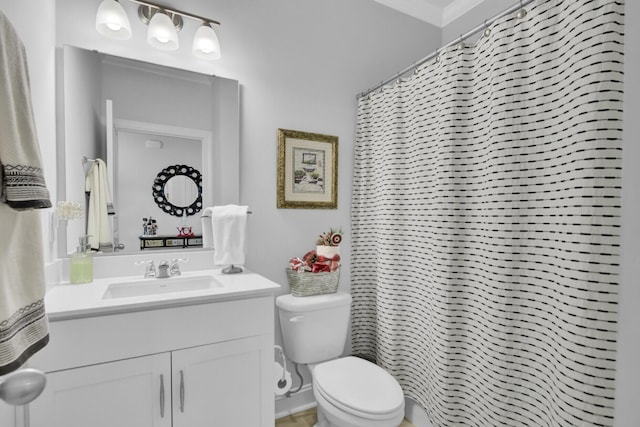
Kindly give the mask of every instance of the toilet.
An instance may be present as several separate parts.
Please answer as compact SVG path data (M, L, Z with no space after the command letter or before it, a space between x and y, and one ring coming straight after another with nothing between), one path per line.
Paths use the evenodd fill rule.
M276 298L284 344L285 354L291 360L299 364L306 364L311 371L313 393L317 403L318 422L314 427L398 427L404 416L404 398L402 390L397 381L384 369L363 359L351 356L339 358L343 351L349 326L351 295L347 293L330 294L304 297L295 297L291 295L283 295Z

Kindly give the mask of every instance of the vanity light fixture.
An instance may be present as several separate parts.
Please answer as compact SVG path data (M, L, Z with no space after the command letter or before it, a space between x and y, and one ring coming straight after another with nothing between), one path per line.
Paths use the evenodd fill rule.
M214 60L221 57L220 42L212 25L221 25L220 22L211 19L141 0L127 0L139 4L138 11L138 16L141 21L148 25L147 36L147 42L152 46L161 50L175 50L179 48L178 32L183 28L183 17L189 18L198 21L202 24L195 33L192 49L193 54L201 59ZM123 40L131 37L131 31L128 19L124 10L117 0L103 0L98 9L96 17L96 28L101 34L114 39ZM115 10L118 10L117 14L119 20L113 18L116 14Z

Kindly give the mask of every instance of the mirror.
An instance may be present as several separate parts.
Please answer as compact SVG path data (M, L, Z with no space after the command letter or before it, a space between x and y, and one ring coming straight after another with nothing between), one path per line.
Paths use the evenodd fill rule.
M159 234L173 236L179 226L190 226L196 235L201 233L200 209L209 206L239 202L239 86L237 81L113 56L65 45L57 52L59 92L57 110L59 185L58 200L77 201L85 205L84 182L86 172L81 161L82 157L107 160L110 189L116 214L111 218L114 241L126 244L123 253L138 253L142 218L151 216L157 221ZM159 172L171 165L187 165L200 173L200 184L177 175L166 182L162 209L149 192ZM80 235L85 234L85 224L83 219L60 224L58 253L62 256L74 251ZM185 225L181 214L176 216L178 210L192 212ZM178 194L177 187L190 193Z
M159 173L154 181L153 188L153 197L155 202L162 211L174 216L182 217L194 215L202 209L202 183L200 171L190 166L184 165L173 165L164 169Z
M173 205L173 208L184 208L192 205L196 208L195 212L193 209L188 211L186 215L191 215L197 212L201 209L201 202L196 204L195 201L201 201L201 194L200 177L196 184L196 181L185 176L174 176L167 181L164 189L163 194L169 204ZM180 212L176 214L179 216Z

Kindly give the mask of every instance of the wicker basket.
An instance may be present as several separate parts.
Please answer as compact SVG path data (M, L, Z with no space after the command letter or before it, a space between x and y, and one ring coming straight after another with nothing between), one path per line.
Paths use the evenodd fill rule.
M292 295L300 297L332 293L336 293L338 288L340 268L339 266L334 272L317 272L319 273L304 272L300 273L290 268L286 268L287 277Z

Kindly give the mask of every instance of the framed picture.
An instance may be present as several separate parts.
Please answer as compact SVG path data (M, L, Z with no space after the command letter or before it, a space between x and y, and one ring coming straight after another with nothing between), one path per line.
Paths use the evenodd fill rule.
M278 129L278 165L277 188L277 208L337 209L337 169L338 137L334 136L283 129Z

